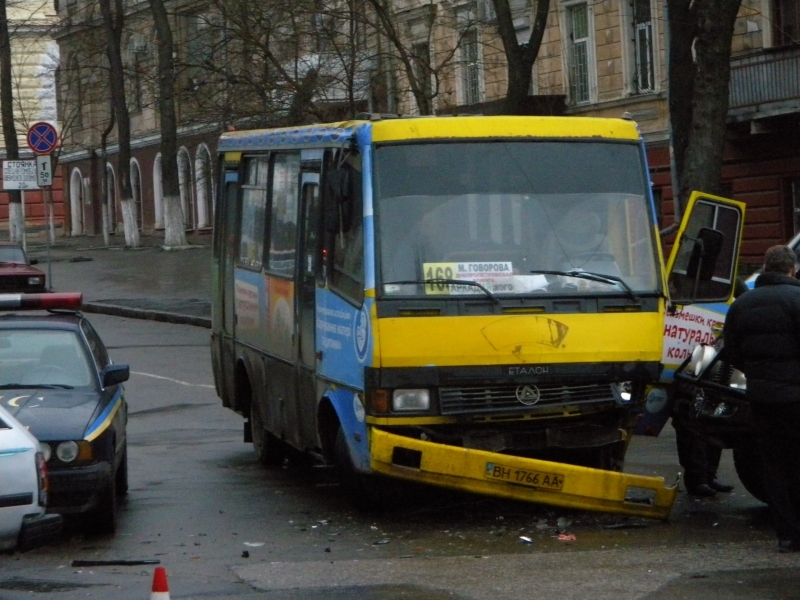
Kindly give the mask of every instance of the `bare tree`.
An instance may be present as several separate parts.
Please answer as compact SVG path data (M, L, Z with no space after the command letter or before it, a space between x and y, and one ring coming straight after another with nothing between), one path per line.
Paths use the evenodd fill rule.
M162 184L164 204L165 234L164 245L171 247L181 247L187 245L185 225L180 193L177 158L177 118L175 108L175 69L173 59L174 48L169 17L163 0L149 0L157 35L158 44L157 55L158 106L160 114Z
M138 247L140 243L135 204L130 179L131 145L130 119L126 99L124 72L121 49L121 43L125 17L123 0L108 0L100 0L99 4L106 35L106 51L110 68L109 77L113 110L117 124L118 142L118 167L120 183L122 213L126 244L130 247Z
M681 214L692 190L699 190L719 194L721 190L721 176L728 104L731 46L734 26L741 0L667 0L669 16L669 106L676 174L679 189L673 191L676 201L676 215Z
M456 16L453 12L442 8L439 2L432 0L419 4L412 18L396 14L396 4L388 0L366 0L376 17L375 28L380 51L376 56L382 64L379 74L405 85L413 97L420 115L434 114L435 99L440 95L445 74L452 68L457 53L465 36L474 30L475 23L471 17ZM454 42L447 47L439 36L442 30L455 31ZM395 77L395 67L398 63L402 78ZM379 45L384 39L387 44Z
M513 21L511 0L492 0L495 8L498 32L502 40L507 64L508 83L503 113L511 115L522 114L523 101L527 98L531 83L532 69L538 55L547 22L550 4L550 0L536 0L535 16L528 41L520 45L518 41Z

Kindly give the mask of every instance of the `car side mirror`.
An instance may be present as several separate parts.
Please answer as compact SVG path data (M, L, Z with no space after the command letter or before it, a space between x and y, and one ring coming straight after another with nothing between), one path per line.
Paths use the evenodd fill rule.
M39 263L38 259L34 258L33 258L29 260L29 264L32 265L36 265Z
M103 369L102 373L102 384L104 388L122 383L128 380L130 375L129 365L125 364L110 364Z

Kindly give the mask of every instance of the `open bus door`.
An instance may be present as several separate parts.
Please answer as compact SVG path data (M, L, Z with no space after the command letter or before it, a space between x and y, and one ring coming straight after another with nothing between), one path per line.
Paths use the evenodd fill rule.
M744 222L745 204L737 201L694 191L690 198L667 264L669 303L665 321L662 361L664 368L659 388L661 393L649 395L644 414L637 424L635 434L657 437L672 414L671 387L674 371L698 343L712 343L718 333L736 287L737 266Z

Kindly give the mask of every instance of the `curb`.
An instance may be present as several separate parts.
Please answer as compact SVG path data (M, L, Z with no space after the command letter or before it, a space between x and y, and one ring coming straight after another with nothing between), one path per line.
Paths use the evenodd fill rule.
M115 316L148 320L178 324L185 324L210 329L211 327L211 319L207 317L195 316L169 312L142 309L95 302L84 302L81 308L82 311L88 313L105 314Z

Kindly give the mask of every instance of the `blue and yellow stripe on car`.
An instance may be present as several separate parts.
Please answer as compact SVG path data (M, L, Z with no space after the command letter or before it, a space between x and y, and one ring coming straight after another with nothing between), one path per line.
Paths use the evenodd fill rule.
M90 442L94 440L107 430L111 425L117 413L122 406L123 398L123 393L122 389L118 389L112 399L100 414L89 426L84 437L85 440Z

